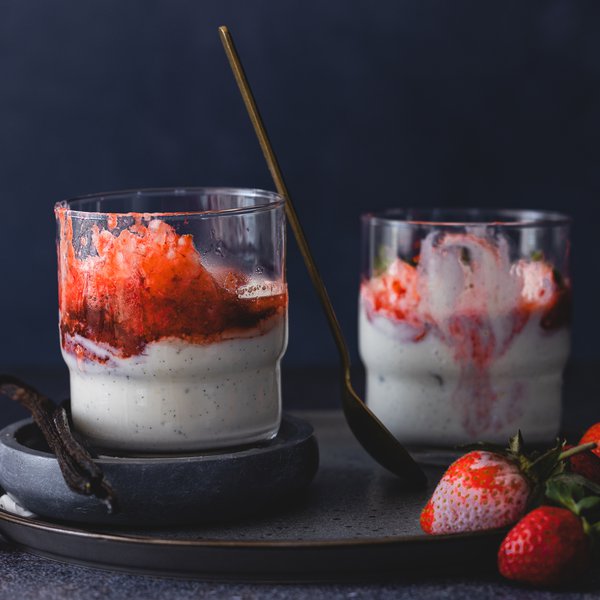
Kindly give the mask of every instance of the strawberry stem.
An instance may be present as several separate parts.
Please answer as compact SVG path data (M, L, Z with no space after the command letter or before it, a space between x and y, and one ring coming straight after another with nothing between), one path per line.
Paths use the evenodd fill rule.
M563 452L559 455L558 460L561 461L586 451L591 450L597 447L597 442L588 442L590 443L583 444L570 449Z

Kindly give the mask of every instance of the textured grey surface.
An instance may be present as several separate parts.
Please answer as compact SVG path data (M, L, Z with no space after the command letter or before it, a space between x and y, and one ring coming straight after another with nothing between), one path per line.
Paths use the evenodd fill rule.
M328 599L421 599L474 598L530 600L578 599L585 600L599 597L600 578L596 578L594 587L590 584L580 589L569 589L558 591L531 590L506 583L495 577L484 578L476 576L469 578L409 579L377 584L327 584L313 585L235 584L174 580L107 572L78 566L64 565L22 553L0 549L0 563L2 570L0 581L0 599L51 600L65 598L92 600L96 599L151 600L162 598L188 600L194 598L226 598L242 600L265 599L271 600L305 598L313 600Z
M437 468L429 470L431 482L429 491L407 491L398 480L377 466L355 441L337 410L300 413L314 426L321 451L321 463L317 475L305 494L297 497L295 502L282 504L279 509L260 516L228 524L208 525L197 528L162 530L161 536L183 539L304 540L369 538L387 536L420 535L421 531L416 518L440 472ZM140 535L145 532L132 530Z
M483 577L475 574L471 577L411 578L386 583L297 585L291 584L244 584L165 579L103 571L79 566L62 564L13 550L2 545L0 549L0 599L53 600L67 597L75 600L108 599L136 600L212 598L249 599L287 599L308 598L316 600L333 598L372 599L430 599L471 598L533 600L570 599L586 599L598 598L600 591L600 573L593 574L582 586L556 591L533 590L509 584L494 575Z

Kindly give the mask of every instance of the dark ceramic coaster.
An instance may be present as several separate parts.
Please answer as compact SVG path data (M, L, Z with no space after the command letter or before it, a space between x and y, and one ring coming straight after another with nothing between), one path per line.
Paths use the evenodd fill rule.
M96 460L118 494L120 513L108 516L105 506L96 499L74 493L65 484L56 459L47 449L37 427L29 419L15 423L0 431L0 485L20 504L37 515L60 520L104 524L152 527L231 520L271 508L308 486L318 469L318 447L311 425L300 419L284 416L279 433L273 440L263 445L221 452L143 457L102 455Z

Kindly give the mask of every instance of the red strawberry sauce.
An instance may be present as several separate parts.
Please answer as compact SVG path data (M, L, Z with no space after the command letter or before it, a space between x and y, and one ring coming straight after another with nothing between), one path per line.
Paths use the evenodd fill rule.
M227 339L261 334L270 328L273 316L285 314L288 301L286 287L280 286L272 295L242 296L243 289L249 282L244 275L231 271L216 276L206 269L190 235L180 235L166 222L140 214L126 215L133 218L133 224L126 228L118 230L118 217L110 214L106 230L93 225L87 233L74 234L74 222L66 207L58 207L56 211L60 227L58 246L60 329L63 349L80 357L103 362L107 360L80 345L73 336L80 336L101 345L108 345L117 356L125 358L142 353L147 344L169 338L177 338L193 344L207 344Z

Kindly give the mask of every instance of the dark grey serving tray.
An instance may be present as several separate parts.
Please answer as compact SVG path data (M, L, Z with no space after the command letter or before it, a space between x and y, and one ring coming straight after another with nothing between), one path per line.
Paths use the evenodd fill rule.
M315 480L306 491L273 506L261 514L231 522L147 530L103 525L74 526L50 520L22 518L0 511L0 531L4 537L32 552L66 561L83 563L106 568L207 579L271 580L314 580L367 579L408 575L420 570L430 573L493 568L502 532L444 536L425 536L420 530L418 519L421 509L442 471L435 468L427 468L430 483L429 490L416 492L405 489L400 481L379 468L362 450L348 431L339 412L314 412L306 416L315 427L321 450L321 466Z

